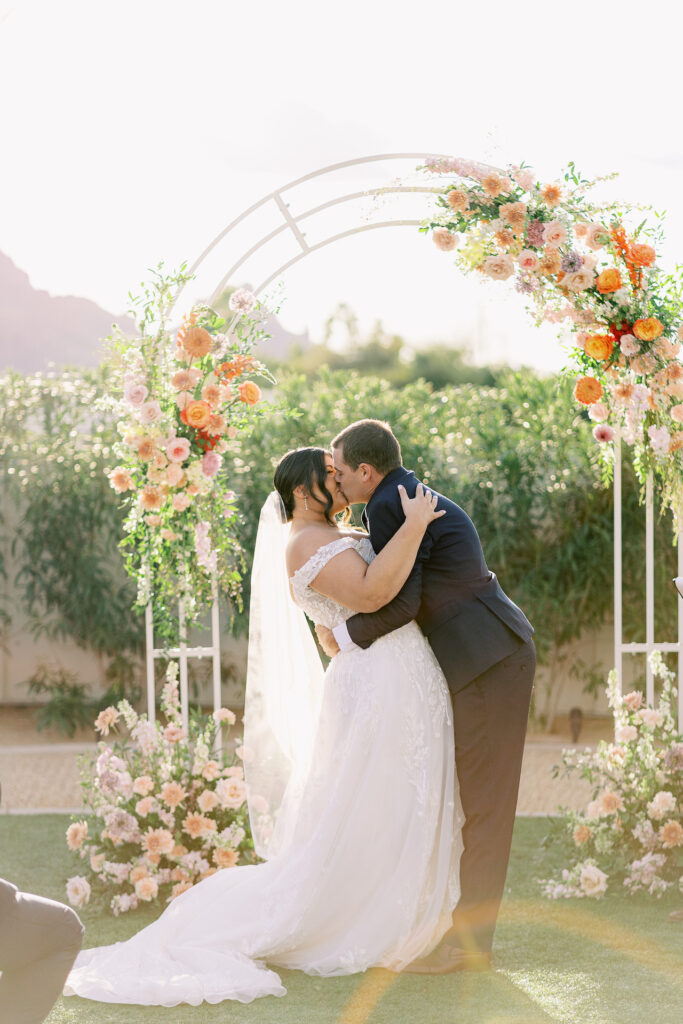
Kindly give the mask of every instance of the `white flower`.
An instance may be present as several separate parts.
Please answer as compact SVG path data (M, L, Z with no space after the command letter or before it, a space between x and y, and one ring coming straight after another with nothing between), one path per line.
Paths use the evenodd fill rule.
M229 302L229 307L231 311L243 315L251 311L254 307L256 303L256 299L252 292L245 289L237 289L231 296Z
M676 811L676 797L669 791L659 791L647 805L647 812L650 818L654 820L662 820L667 814Z
M618 743L626 743L636 739L638 735L637 728L631 725L624 725L615 730L615 738Z
M85 877L79 876L75 876L68 879L66 886L66 893L69 903L73 906L80 908L89 902L91 891L90 885Z
M580 886L584 893L590 897L599 898L606 890L608 876L593 864L587 862L581 869L579 877Z

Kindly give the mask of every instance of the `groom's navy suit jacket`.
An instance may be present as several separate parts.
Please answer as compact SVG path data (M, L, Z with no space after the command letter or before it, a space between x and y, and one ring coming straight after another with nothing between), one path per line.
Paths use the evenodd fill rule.
M394 599L376 612L356 614L346 621L349 634L358 647L367 648L377 638L415 619L430 642L451 689L456 692L489 668L519 648L521 643L530 639L534 631L524 614L504 593L494 573L488 570L476 528L465 512L451 500L439 493L437 510L445 509L447 514L429 524L413 568L405 584ZM367 504L362 516L374 550L378 554L405 520L397 487L402 483L410 498L414 496L418 481L413 473L400 466L383 478Z

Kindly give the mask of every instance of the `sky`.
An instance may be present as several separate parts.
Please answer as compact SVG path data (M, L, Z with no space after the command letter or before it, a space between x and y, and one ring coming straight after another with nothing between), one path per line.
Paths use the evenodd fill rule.
M454 154L498 165L526 161L549 181L572 159L588 177L620 171L603 194L668 210L664 264L683 261L683 230L680 45L668 0L623 4L521 2L425 0L418 4L350 0L335 6L315 0L222 0L118 0L112 3L95 0L0 0L0 127L3 141L0 248L40 287L55 295L85 295L117 315L152 265L192 262L227 224L259 198L320 167L368 155L400 152ZM415 346L437 341L468 345L472 358L558 369L565 359L552 327L534 329L511 287L468 279L411 226L359 233L308 256L282 275L282 325L320 340L325 320L341 301L350 304L367 330L377 320ZM288 194L292 212L299 212L342 194L390 184L415 168L412 160L359 167L317 180ZM275 209L236 232L204 267L193 292L208 295L241 253L281 221ZM318 226L307 222L308 242L366 222L373 206L368 198L338 209ZM275 245L238 273L231 283L256 285L295 250ZM384 203L379 213L419 219L429 211L427 195L404 197L405 205Z

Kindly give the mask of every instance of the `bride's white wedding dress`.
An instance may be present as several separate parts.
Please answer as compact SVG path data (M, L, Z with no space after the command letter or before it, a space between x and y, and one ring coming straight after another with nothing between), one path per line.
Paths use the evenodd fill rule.
M372 643L371 648L337 655L328 668L312 762L296 822L286 844L267 863L221 870L174 900L158 920L127 941L81 952L69 977L64 992L102 1001L170 1006L232 999L247 1002L261 996L286 994L279 976L264 963L323 976L350 974L378 965L397 971L435 945L450 924L452 910L457 901L462 818L454 771L452 713L448 687L429 645L414 622ZM320 548L291 579L296 602L315 621L332 628L352 613L309 587L324 565L351 545L369 562L373 556L369 541L342 537Z

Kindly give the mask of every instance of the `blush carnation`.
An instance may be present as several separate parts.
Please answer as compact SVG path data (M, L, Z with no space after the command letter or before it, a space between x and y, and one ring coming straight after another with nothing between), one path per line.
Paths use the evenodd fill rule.
M231 296L229 302L229 309L233 312L243 315L252 311L256 304L256 300L254 294L250 291L246 289L237 289Z
M612 427L605 423L598 423L593 429L593 435L596 440L601 443L609 443L613 441L615 436L615 431Z
M630 334L624 334L620 340L620 347L623 354L629 357L636 355L640 350L640 346L634 335Z

